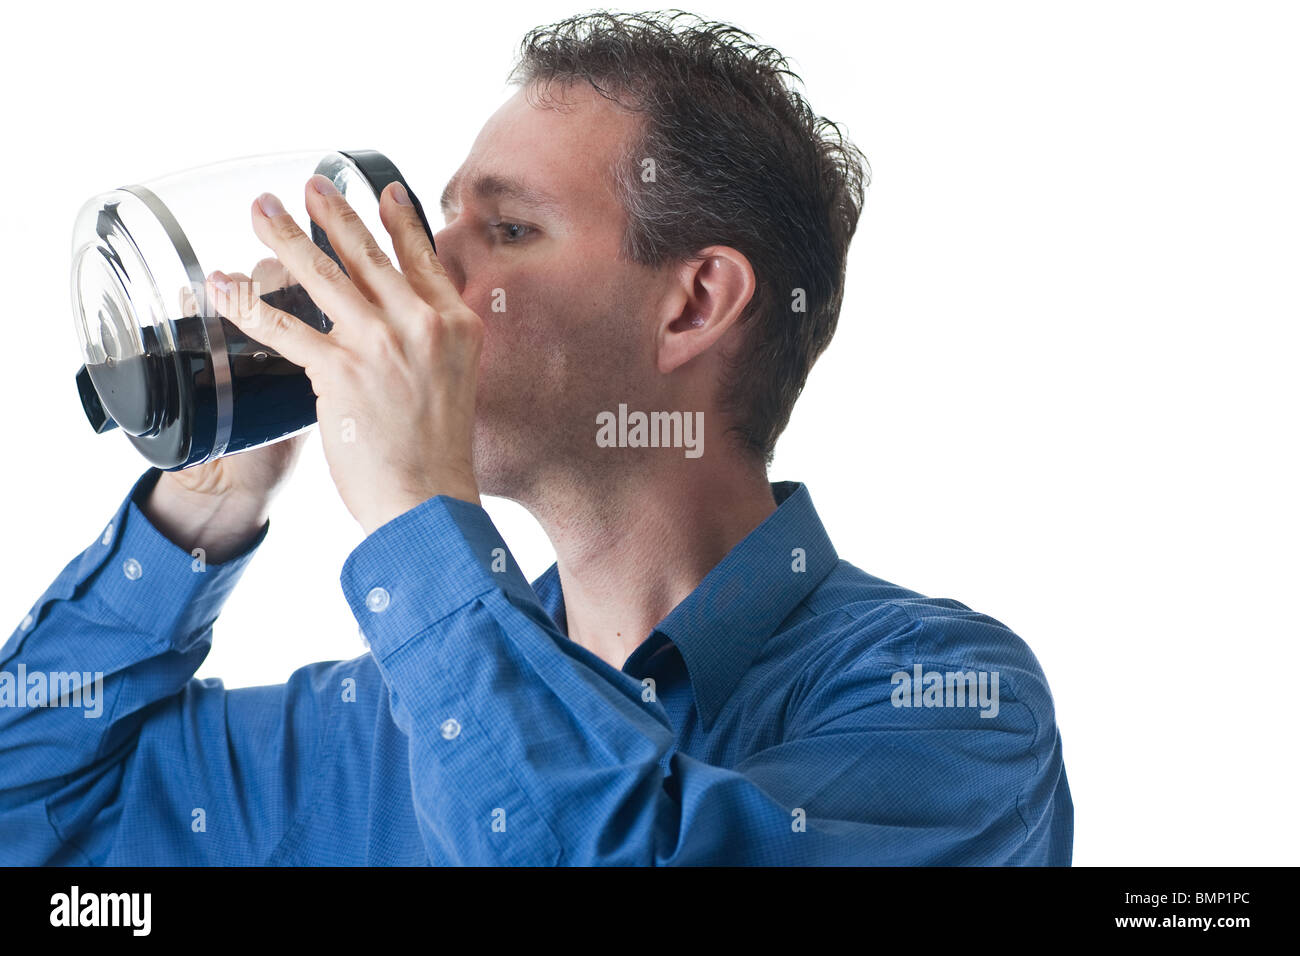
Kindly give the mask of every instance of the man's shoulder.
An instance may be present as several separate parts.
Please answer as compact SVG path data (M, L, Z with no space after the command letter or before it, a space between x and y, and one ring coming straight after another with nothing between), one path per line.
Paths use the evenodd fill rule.
M793 624L809 654L810 677L841 675L851 670L915 673L918 665L924 673L997 673L1006 691L1049 714L1052 702L1043 670L1029 645L1017 632L997 618L952 598L932 597L873 576L842 559L802 606Z
M1073 815L1054 703L1043 670L1027 643L1004 622L954 599L932 597L894 585L840 560L778 636L787 653L806 652L787 712L789 737L826 737L847 750L857 745L863 755L860 789L891 794L901 815L918 814L931 833L950 826L981 831L981 838L952 850L951 862L1070 863Z

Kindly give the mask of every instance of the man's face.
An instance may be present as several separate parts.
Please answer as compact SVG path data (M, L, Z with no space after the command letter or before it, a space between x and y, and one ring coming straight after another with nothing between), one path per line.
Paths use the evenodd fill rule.
M654 306L671 276L618 258L627 218L614 191L615 168L637 128L636 119L582 84L560 92L565 109L531 105L523 88L488 120L444 195L445 226L435 237L438 254L468 305L485 320L475 441L475 466L483 492L529 500L537 486L570 470L603 466L595 444L597 412L617 409L618 402L649 403L662 384L655 372Z

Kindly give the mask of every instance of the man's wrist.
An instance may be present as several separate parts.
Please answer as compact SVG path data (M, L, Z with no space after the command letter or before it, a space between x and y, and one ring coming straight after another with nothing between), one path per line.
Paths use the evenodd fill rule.
M538 598L486 510L480 505L440 492L370 533L350 552L339 575L343 593L378 660L456 609L486 592L500 590L519 606L535 604Z
M187 551L202 549L207 562L218 564L243 553L260 534L269 517L269 501L229 492L214 494L198 492L182 487L164 472L140 505L140 509L159 532L179 547Z
M429 481L418 490L390 496L372 511L358 518L365 534L369 535L379 528L434 497L445 496L481 507L481 501L477 484L473 475L453 474L429 476Z

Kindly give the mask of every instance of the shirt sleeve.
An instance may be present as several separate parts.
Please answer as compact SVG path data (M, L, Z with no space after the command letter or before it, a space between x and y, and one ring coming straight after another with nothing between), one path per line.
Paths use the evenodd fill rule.
M64 568L0 650L0 864L94 864L124 860L178 864L254 862L275 843L301 795L301 760L309 757L319 722L305 671L285 686L226 691L219 681L192 678L211 647L212 624L269 529L269 522L243 553L215 565L174 545L153 526L137 504L162 473L152 468L141 477L94 542Z
M430 850L461 864L622 865L1015 863L1036 830L1042 837L1051 807L1028 809L1029 791L1054 792L1051 742L1055 733L1004 690L1000 721L982 720L970 709L904 713L891 702L890 660L876 659L840 668L805 697L788 738L732 767L719 767L676 751L673 729L660 702L642 700L642 684L564 637L540 604L487 515L480 506L439 495L372 532L349 556L340 578L388 688L392 717L409 738L412 787L421 832ZM941 793L915 794L918 781L940 767L952 776ZM915 648L915 633L901 629Z

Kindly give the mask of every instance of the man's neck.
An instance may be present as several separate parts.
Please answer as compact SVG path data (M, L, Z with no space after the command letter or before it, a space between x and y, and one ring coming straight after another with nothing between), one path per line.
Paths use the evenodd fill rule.
M619 669L656 626L728 553L777 508L763 468L715 459L707 464L701 459L672 465L663 473L598 488L571 484L556 496L554 485L544 506L531 508L548 535L556 552L569 638Z

